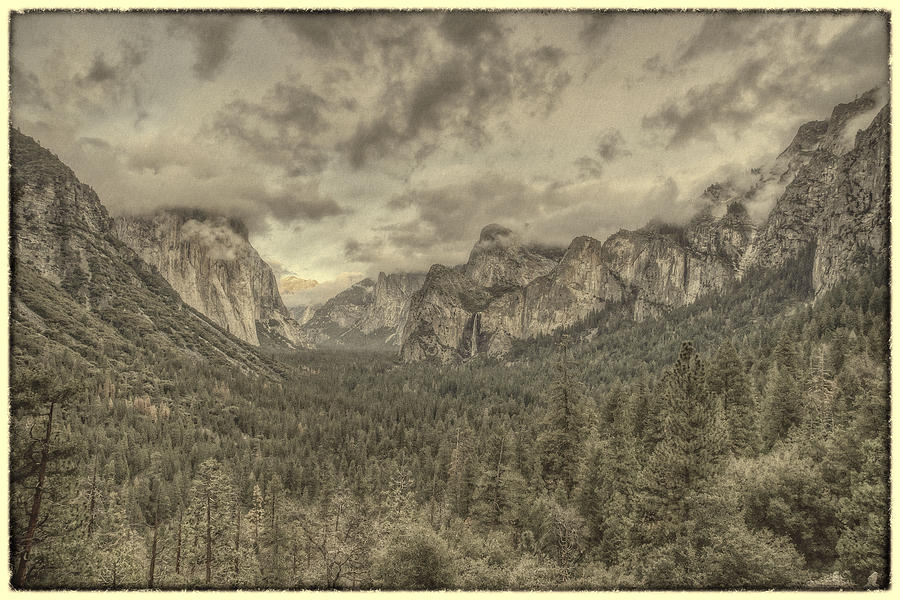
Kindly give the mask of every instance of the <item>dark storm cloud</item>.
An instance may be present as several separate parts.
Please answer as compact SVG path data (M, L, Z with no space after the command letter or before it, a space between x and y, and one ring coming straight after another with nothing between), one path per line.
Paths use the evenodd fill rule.
M51 106L48 100L48 91L44 89L38 77L33 71L23 68L20 62L14 59L10 64L10 80L11 110L15 111L17 107L30 105L40 107L46 110L51 110Z
M363 263L375 263L383 257L382 250L384 247L384 240L378 239L370 241L362 242L354 238L349 238L344 242L343 254L346 259L352 262Z
M675 101L670 101L657 111L643 118L642 127L649 129L660 129L669 132L667 147L675 147L696 139L715 139L714 128L720 125L738 129L759 116L759 108L779 100L800 89L787 89L794 84L771 83L765 84L761 81L768 67L768 61L760 59L744 63L730 78L702 88L693 88ZM744 93L753 93L756 100L751 103L743 102Z
M262 234L268 231L272 222L295 226L305 223L315 223L349 214L349 210L342 206L332 198L321 195L316 182L305 182L289 181L281 190L272 191L257 178L250 178L238 173L225 173L221 176L205 180L180 179L180 185L174 186L168 196L158 198L158 203L152 205L145 203L117 206L116 213L146 212L161 208L199 208L239 220L245 224L251 233Z
M146 48L139 48L124 42L120 47L119 55L110 61L103 52L97 53L84 74L77 76L76 80L80 86L85 87L95 86L108 87L121 85L133 75L133 70L137 68L145 61L147 53Z
M769 43L789 30L795 31L808 25L809 21L800 14L787 16L775 21L768 15L761 13L738 14L727 12L711 14L704 19L699 31L688 41L683 52L678 56L676 62L693 61L706 55L726 51L740 51L747 47L761 43Z
M643 118L642 125L645 129L657 129L667 133L669 147L676 147L696 139L715 139L715 129L722 128L735 132L777 107L789 113L809 117L816 110L825 110L838 103L886 80L887 45L883 18L861 18L856 24L823 45L816 44L813 34L808 33L803 43L809 49L801 54L790 54L782 44L772 44L765 55L745 61L726 77L707 85L694 87L685 93L665 101L661 107ZM801 35L800 30L791 27L786 30L793 35Z
M294 222L299 220L317 222L329 217L347 214L347 210L341 207L335 200L328 198L302 199L286 194L265 196L263 201L268 207L272 216L277 220L284 222Z
M228 105L227 109L232 112L240 112L244 114L256 116L265 121L279 124L283 127L294 127L301 130L315 133L331 127L322 112L329 106L324 98L305 85L293 85L279 82L265 97L261 104L254 104L243 101L237 101Z
M618 129L612 129L602 134L599 138L597 148L597 152L603 160L610 162L618 158L630 155L630 151L625 148L625 141L621 133Z
M501 175L486 175L465 183L432 188L411 190L394 197L387 203L387 207L394 210L402 210L415 206L418 217L412 221L382 228L388 235L388 239L394 246L421 251L436 245L457 242L468 243L484 223L506 219L511 215L536 215L565 206L569 199L550 191L539 191L522 182Z
M286 16L285 21L286 25L298 38L307 42L313 46L322 50L333 50L337 43L335 24L335 15L327 13L301 13Z
M59 50L54 59L52 71L44 67L36 71L26 68L16 59L11 61L10 82L13 118L17 119L23 109L39 108L43 115L40 121L51 127L62 129L75 129L86 119L99 114L107 118L117 111L127 111L139 121L146 115L140 92L140 70L147 56L146 43L122 42L118 44L111 44L102 51L93 52L86 56Z
M113 79L116 75L116 70L111 66L107 64L102 54L98 54L95 58L90 70L84 78L84 82L93 82L97 83Z
M517 100L532 102L546 113L552 111L560 93L572 79L561 67L566 52L550 45L521 51L511 48L494 13L451 12L443 16L436 30L447 42L450 51L435 64L420 70L420 74L396 81L385 91L383 99L384 112L372 119L359 122L352 137L341 145L351 165L359 169L369 160L409 151L413 156L422 154L432 144L434 135L450 136L462 140L476 148L490 140L489 120Z
M332 126L326 115L331 114L337 110L347 110L347 103L342 101L335 105L304 84L277 83L258 104L240 100L231 102L218 112L210 128L214 135L230 140L268 163L281 166L289 176L307 175L320 172L329 161L327 144L320 142L319 135L330 130Z
M544 185L533 185L498 175L490 175L465 183L410 190L391 199L387 204L390 209L407 212L414 207L415 218L375 228L399 257L443 257L447 260L459 260L470 250L485 223L499 223L515 231L526 241L565 246L577 235L590 235L602 239L619 229L641 227L650 219L664 214L669 222L684 222L697 211L693 203L677 202L681 191L673 178L659 178L654 181L624 182L623 186L612 182L597 181L585 183L548 182Z
M311 51L323 58L349 58L359 70L379 62L381 67L399 69L410 63L422 50L420 46L421 35L431 18L428 14L383 14L357 11L353 12L301 12L280 16L276 21L295 35L306 51Z
M445 14L438 27L439 32L447 41L461 48L471 49L480 46L488 46L498 42L503 35L495 14L482 11L452 11Z
M205 15L179 15L170 25L170 32L188 39L194 47L195 57L193 68L195 75L199 79L208 81L214 79L232 52L232 48L239 21L226 15L217 16Z
M610 129L597 136L597 144L594 156L582 156L575 160L574 164L578 169L581 178L599 178L603 172L603 165L623 157L628 156L632 153L626 148L624 138L618 129Z
M579 170L581 177L584 178L591 177L596 178L601 176L603 171L603 165L595 158L587 156L582 156L575 160L575 165Z
M614 23L615 17L614 13L596 12L592 12L579 33L581 39L586 45L591 45L601 40L608 32Z

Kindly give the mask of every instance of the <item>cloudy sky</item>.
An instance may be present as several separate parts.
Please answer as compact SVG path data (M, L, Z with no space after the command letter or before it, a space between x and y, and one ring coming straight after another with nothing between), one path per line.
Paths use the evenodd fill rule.
M200 207L245 220L252 243L282 279L286 304L317 302L365 275L464 262L482 227L494 221L516 229L527 239L562 245L581 234L603 239L618 229L639 227L652 217L683 220L706 185L762 165L786 146L801 123L828 117L832 107L888 81L888 38L885 17L877 14L593 13L126 13L112 14L30 13L12 18L12 117L15 126L58 154L97 193L113 215L176 207Z

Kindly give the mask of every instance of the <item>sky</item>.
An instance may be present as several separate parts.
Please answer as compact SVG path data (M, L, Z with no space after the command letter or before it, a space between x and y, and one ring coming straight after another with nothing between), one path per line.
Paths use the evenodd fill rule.
M495 222L511 228L526 240L565 247L579 234L602 239L622 228L639 228L652 219L682 221L697 209L697 199L708 184L745 174L780 153L803 122L828 118L832 108L888 81L888 34L886 16L875 13L734 13L456 12L246 13L28 13L14 15L11 26L11 117L14 125L53 151L96 191L111 215L146 213L172 207L200 208L244 220L254 247L273 268L288 306L321 302L360 278L384 272L426 271L432 263L464 263L483 226Z

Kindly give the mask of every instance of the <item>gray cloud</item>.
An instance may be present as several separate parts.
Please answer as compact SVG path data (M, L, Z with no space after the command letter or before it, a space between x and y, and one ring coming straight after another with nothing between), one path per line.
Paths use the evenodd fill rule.
M140 90L140 72L149 51L145 40L111 42L104 49L83 54L57 49L51 68L44 66L26 68L18 57L12 59L10 77L13 121L20 122L20 114L29 113L33 121L45 127L63 130L76 129L84 122L97 116L109 119L118 117L119 113L127 113L137 123L147 116Z
M471 49L481 46L489 46L499 41L502 36L502 31L494 13L479 11L450 11L444 15L438 27L439 31L444 38L460 48Z
M864 89L883 83L886 77L887 46L883 19L867 17L823 45L816 44L810 30L799 42L808 49L801 53L789 52L790 44L798 44L799 28L784 25L785 37L778 38L778 43L767 33L767 51L760 56L745 60L725 77L707 85L693 87L686 92L664 102L662 106L642 119L644 129L660 130L666 133L668 147L676 147L697 139L716 140L716 128L723 128L735 132L753 122L762 114L777 107L789 114L810 118L816 109L824 110Z
M434 135L449 136L461 140L476 148L490 140L489 119L517 100L532 101L546 113L552 112L561 91L570 83L571 77L561 66L566 54L561 48L548 45L524 50L514 49L506 38L495 13L447 12L435 28L448 45L448 53L415 75L402 77L392 82L385 91L382 104L386 108L380 116L358 123L354 134L339 147L344 150L351 165L359 169L369 160L399 154L408 150L412 156L426 156Z
M626 147L624 138L619 130L613 128L605 131L597 136L597 144L594 156L582 156L575 160L574 163L582 179L598 178L602 175L604 164L632 154Z
M418 54L423 51L420 43L422 32L433 19L431 15L424 13L387 14L383 13L359 11L351 12L318 11L296 13L280 16L276 22L286 27L297 39L306 51L311 51L321 58L348 58L358 70L365 70L366 64L399 70L413 61Z
M343 255L349 262L364 263L376 263L383 259L384 239L378 239L367 241L360 241L355 238L349 238L344 242Z
M102 150L107 150L111 149L111 145L103 139L95 137L79 137L77 143L84 146L101 149Z
M299 220L310 221L320 221L324 218L347 214L348 210L342 207L334 200L330 198L300 198L290 194L281 194L271 195L265 194L261 197L258 197L258 201L267 206L271 215L276 219L285 222L294 222Z
M129 43L121 43L119 49L119 54L109 61L103 51L96 53L90 65L83 74L76 74L73 81L81 88L86 88L88 93L98 90L108 96L119 98L128 95L136 94L134 71L146 60L147 48L139 48Z
M582 156L575 160L575 165L578 169L582 178L586 178L591 177L596 178L601 176L603 171L603 165L596 158L587 156Z
M679 202L681 189L671 177L621 185L617 182L597 181L582 183L551 182L545 185L532 185L500 175L488 175L466 183L412 189L391 199L386 205L396 211L416 210L414 218L375 228L375 234L383 236L384 245L376 255L362 254L364 243L345 245L345 254L378 265L407 266L426 259L452 265L464 261L486 223L498 223L511 229L526 242L565 247L578 235L589 235L602 240L619 229L641 227L653 218L664 215L667 222L680 223L694 215L699 206L694 202Z
M603 133L598 139L597 152L601 158L607 162L610 162L618 158L631 155L631 153L625 146L625 141L621 133L618 129L612 129Z
M563 209L584 199L566 195L553 186L535 187L504 175L488 174L467 182L431 188L409 190L390 199L386 206L391 209L400 211L415 206L417 215L414 220L382 227L390 244L396 247L421 252L437 246L448 245L467 250L477 238L482 225L492 222L519 225ZM515 223L510 223L510 218L514 215Z
M242 148L249 150L268 163L280 165L289 176L307 175L320 172L329 160L327 144L319 142L319 135L331 129L332 125L326 115L339 109L347 110L347 103L332 104L305 84L277 83L258 104L240 100L231 102L218 112L209 130L213 135L232 141Z
M208 81L214 79L224 64L230 56L239 21L226 15L218 16L202 14L198 15L180 15L170 23L170 32L187 39L192 43L196 55L193 69L197 78Z
M783 35L786 29L794 30L798 27L803 27L810 24L809 20L788 15L776 20L764 13L746 13L720 12L705 17L699 31L687 42L683 51L676 59L677 63L695 60L709 54L727 51L731 52L744 50L748 47L761 43L769 43Z
M592 45L603 39L614 23L615 17L615 13L602 12L599 11L595 12L591 12L589 17L579 33L580 38L586 45Z
M245 220L261 253L282 263L299 280L334 281L340 271L359 271L357 279L386 269L419 270L434 262L463 262L485 223L498 222L520 232L524 239L564 245L580 233L602 238L621 227L638 228L657 215L676 221L696 207L689 202L708 184L723 156L744 166L779 150L802 121L825 117L834 103L845 102L887 77L886 19L877 15L809 13L759 15L560 13L384 12L288 14L273 12L261 14L180 14L30 14L13 18L11 67L12 122L56 152L101 198L112 213L169 207L197 207ZM692 144L689 158L678 146L705 138L716 142Z
M18 60L13 59L10 63L10 80L11 108L14 112L18 107L29 106L36 106L46 110L52 110L48 97L48 91L42 86L39 78L34 72L24 68Z

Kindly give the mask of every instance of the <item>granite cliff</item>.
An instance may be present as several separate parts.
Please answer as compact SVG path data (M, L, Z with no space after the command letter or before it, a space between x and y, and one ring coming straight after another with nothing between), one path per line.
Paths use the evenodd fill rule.
M172 210L145 216L127 216L114 219L115 235L138 254L143 260L157 269L188 305L205 315L229 333L253 345L260 346L302 347L307 345L305 335L283 304L272 269L261 258L249 242L246 230L241 223L226 218L197 211Z
M302 324L302 329L311 342L319 346L343 346L394 347L400 345L402 327L406 321L412 294L421 287L425 275L417 273L400 273L386 274L382 271L375 281L367 278L356 283L315 309ZM303 313L310 313L309 309L305 309Z
M432 359L448 362L480 354L497 355L507 352L513 340L525 339L577 323L591 313L614 305L635 320L661 317L671 309L691 303L706 294L715 294L753 270L777 267L807 251L812 253L811 277L813 293L818 296L864 262L865 257L882 257L887 253L890 137L889 104L879 110L878 91L873 89L850 103L835 106L830 119L802 124L790 145L768 165L755 169L741 185L733 182L711 184L703 194L700 213L683 226L655 222L635 231L620 230L603 242L589 237L576 237L560 259L537 254L524 247L512 231L495 224L485 227L466 264L455 267L432 266L421 289L413 295L402 337L401 357L405 361ZM747 206L756 206L770 195L776 201L761 225L748 211Z

